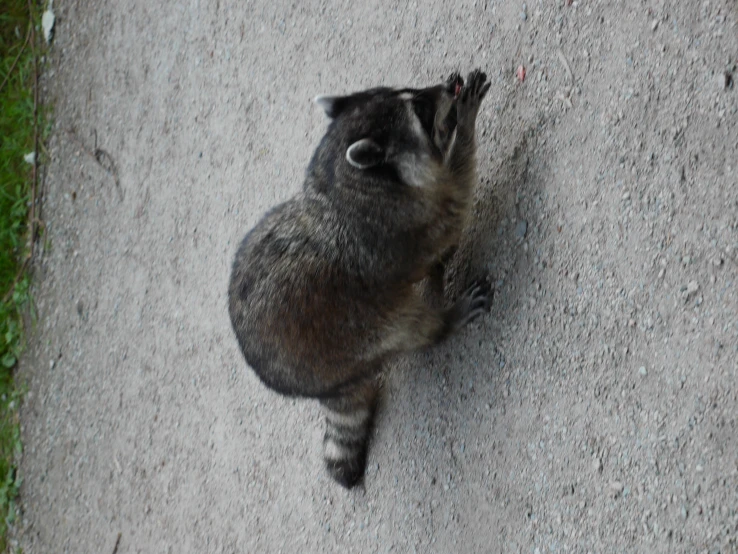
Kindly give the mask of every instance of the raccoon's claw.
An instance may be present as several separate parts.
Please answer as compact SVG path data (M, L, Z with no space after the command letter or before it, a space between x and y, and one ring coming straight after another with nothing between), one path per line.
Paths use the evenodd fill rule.
M455 98L459 96L460 93L463 89L464 81L459 72L453 72L449 77L446 82L447 89L449 93L453 94Z
M491 85L487 80L487 75L478 69L471 72L468 77L466 84L462 89L457 102L458 126L459 130L469 135L473 134L474 126L481 102L487 93Z
M476 69L470 73L467 80L467 84L462 93L462 100L466 101L471 100L476 100L479 104L488 91L492 83L487 82L487 74L478 69Z
M455 308L457 319L455 327L459 329L466 325L481 315L490 311L492 301L494 292L491 281L488 277L484 277L477 280L464 292L456 303Z

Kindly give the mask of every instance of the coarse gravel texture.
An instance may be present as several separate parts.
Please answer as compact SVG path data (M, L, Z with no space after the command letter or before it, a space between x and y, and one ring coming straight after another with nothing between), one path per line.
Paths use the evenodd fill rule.
M55 119L43 183L44 253L34 262L38 321L18 377L29 389L22 408L21 513L12 534L25 553L447 552L738 552L738 68L738 8L735 1L593 1L357 2L182 1L56 1L56 32L43 82ZM485 68L493 83L478 120L480 181L474 218L455 273L455 286L475 272L490 270L498 286L492 312L437 349L396 359L385 385L363 487L347 492L328 479L321 462L322 419L317 403L283 398L268 391L245 365L232 333L225 304L231 260L241 238L266 210L299 189L306 164L327 123L311 98L375 85L432 85L455 69ZM98 164L90 154L96 147L108 153Z

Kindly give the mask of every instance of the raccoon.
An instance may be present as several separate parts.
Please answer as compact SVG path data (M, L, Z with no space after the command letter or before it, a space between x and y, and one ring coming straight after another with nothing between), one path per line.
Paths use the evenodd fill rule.
M326 469L337 482L350 489L364 477L367 445L383 369L391 356L436 344L491 308L492 288L487 278L478 279L449 307L434 306L421 295L419 283L427 278L432 289L442 293L445 265L458 244L466 224L476 180L475 125L479 107L490 87L486 74L476 69L465 80L456 72L442 84L422 89L375 88L344 96L321 96L316 99L331 121L308 166L302 191L269 211L245 237L235 255L228 292L229 312L235 334L246 361L266 385L280 394L318 399L324 408L326 420L323 451Z

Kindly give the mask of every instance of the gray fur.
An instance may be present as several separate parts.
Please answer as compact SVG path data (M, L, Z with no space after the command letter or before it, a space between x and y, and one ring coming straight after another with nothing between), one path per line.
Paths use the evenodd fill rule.
M450 309L432 307L419 295L416 283L430 276L442 289L443 263L459 242L468 217L476 175L474 127L479 106L489 87L483 72L470 73L467 84L455 73L446 83L425 89L373 89L346 96L326 96L316 99L332 120L311 161L301 193L272 210L247 234L236 254L229 286L229 310L233 327L246 361L266 385L283 394L319 398L328 412L325 445L326 466L333 477L344 486L353 487L363 475L367 443L374 405L385 360L396 354L433 345L489 309L492 293L488 280L477 281Z

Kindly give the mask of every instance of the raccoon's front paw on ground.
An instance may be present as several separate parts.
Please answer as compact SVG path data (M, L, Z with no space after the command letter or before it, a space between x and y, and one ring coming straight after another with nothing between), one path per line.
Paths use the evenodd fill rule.
M456 304L458 311L459 320L457 324L459 328L463 327L481 315L490 311L494 290L489 277L485 276L475 281L461 296Z
M491 85L488 81L485 73L478 69L471 72L468 77L465 86L462 87L457 103L458 124L460 128L466 128L472 131L474 126L479 108Z

